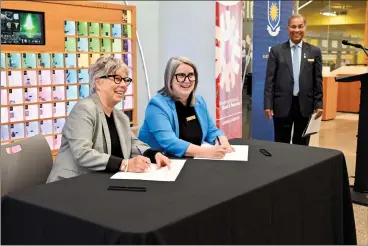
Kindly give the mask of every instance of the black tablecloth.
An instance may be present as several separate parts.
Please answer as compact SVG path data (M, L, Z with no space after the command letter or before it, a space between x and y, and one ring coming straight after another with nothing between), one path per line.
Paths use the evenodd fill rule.
M249 162L199 160L189 159L175 182L159 182L128 180L109 180L111 175L100 173L90 174L45 185L36 186L16 193L10 194L2 200L1 219L2 244L244 244L356 244L355 226L344 155L340 151L252 140L234 140L232 144L249 144ZM147 188L147 192L107 191L109 185L120 185L143 186ZM261 148L267 149L273 157L267 157L260 153Z

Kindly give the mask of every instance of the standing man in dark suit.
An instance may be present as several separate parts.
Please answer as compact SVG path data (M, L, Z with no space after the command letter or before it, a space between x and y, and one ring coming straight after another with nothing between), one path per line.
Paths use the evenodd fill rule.
M302 15L294 14L289 18L288 25L288 31L290 39L285 43L272 47L270 51L268 60L264 93L264 111L267 118L271 120L273 115L274 123L275 141L278 142L290 143L293 124L294 128L292 143L302 145L309 145L309 137L301 137L308 123L310 117L315 111L317 114L316 118L321 117L323 110L322 69L322 56L320 48L317 47L303 41L306 25L306 20Z

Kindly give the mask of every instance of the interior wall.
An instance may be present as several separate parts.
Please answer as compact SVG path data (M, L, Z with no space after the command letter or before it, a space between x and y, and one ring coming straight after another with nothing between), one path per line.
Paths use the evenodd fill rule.
M142 47L147 71L151 96L154 96L159 86L159 78L162 73L159 69L158 63L159 55L159 9L160 1L126 1L130 5L136 6L136 17L137 29ZM137 117L138 127L142 126L145 114L145 110L149 100L147 95L149 95L146 83L146 79L143 66L143 61L137 44L138 58L137 63L138 91L138 98L137 102L138 106ZM98 2L116 3L125 4L125 1L100 1Z
M215 120L216 99L215 86L215 1L197 1L194 3L186 1L128 1L128 4L136 6L137 14L137 28L142 46L147 67L151 96L155 95L158 89L164 85L163 79L164 69L169 57L182 55L191 58L197 66L199 71L199 81L197 93L204 97L213 120ZM143 67L143 61L138 53L138 112L137 116L138 120L138 126L142 126L144 119L145 111L148 101L148 97L145 77ZM125 4L124 1L99 1L102 2L111 2Z
M159 44L160 40L159 31L159 1L128 1L129 5L133 5L136 6L137 29L142 47L148 76L149 85L149 89L151 96L155 95L158 89L159 79L162 73L159 68L158 62L159 54ZM138 122L138 127L142 126L145 115L145 110L149 100L148 97L148 92L141 54L140 51L137 55L138 59L137 69L138 79L138 110L137 114ZM137 44L137 50L139 51L139 48Z
M197 91L198 94L204 97L213 120L215 121L216 99L215 61L215 1L197 1L194 3L186 1L161 1L159 5L159 62L159 72L158 87L164 86L163 75L166 64L169 58L173 56L186 56L192 60L196 65L198 70L199 76Z

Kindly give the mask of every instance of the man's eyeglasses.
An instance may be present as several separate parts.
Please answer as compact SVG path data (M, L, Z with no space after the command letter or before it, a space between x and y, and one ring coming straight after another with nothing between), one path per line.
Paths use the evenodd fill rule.
M132 81L132 79L128 77L124 77L124 78L118 75L106 75L98 77L101 78L114 78L115 85L116 84L120 84L123 80L124 81L126 85L130 85L130 84Z
M194 73L190 73L187 75L183 73L177 73L176 75L175 73L176 80L179 82L183 83L186 79L187 78L188 78L190 82L194 82L196 79L196 77Z

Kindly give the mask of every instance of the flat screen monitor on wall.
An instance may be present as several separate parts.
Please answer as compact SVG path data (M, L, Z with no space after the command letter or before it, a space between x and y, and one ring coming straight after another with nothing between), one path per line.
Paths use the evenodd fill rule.
M42 12L27 11L19 10L1 9L1 44L28 45L45 45L45 32L44 13Z

